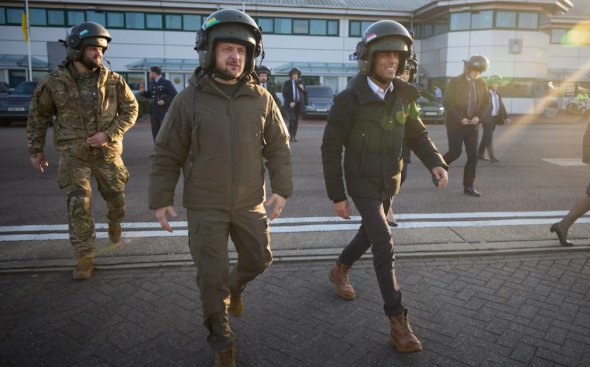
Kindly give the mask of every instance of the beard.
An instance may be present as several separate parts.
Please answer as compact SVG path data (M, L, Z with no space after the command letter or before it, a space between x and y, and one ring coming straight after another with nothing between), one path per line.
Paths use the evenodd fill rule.
M85 56L84 55L80 61L86 68L90 70L94 70L100 67L101 63L100 61L97 62L89 57Z

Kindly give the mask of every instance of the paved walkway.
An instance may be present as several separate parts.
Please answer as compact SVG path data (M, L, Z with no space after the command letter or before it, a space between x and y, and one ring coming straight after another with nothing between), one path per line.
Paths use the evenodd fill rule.
M352 279L359 296L355 301L343 301L337 297L326 275L331 263L324 261L275 264L249 287L245 294L245 312L242 318L232 320L233 328L240 338L238 349L238 366L553 366L590 366L590 252L583 252L430 259L407 258L398 260L398 273L414 329L424 342L424 352L412 355L400 355L387 344L387 322L382 312L380 295L370 261L364 260L353 268ZM0 274L0 366L207 366L212 364L212 355L206 343L193 266L159 268L100 270L87 282L73 282L69 271L7 274Z

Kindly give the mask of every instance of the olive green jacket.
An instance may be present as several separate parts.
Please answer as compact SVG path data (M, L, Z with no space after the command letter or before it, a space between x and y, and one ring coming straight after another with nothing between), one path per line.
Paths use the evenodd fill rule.
M123 134L135 123L138 113L138 105L135 97L122 76L101 66L99 73L97 89L96 106L97 115L96 124L91 124L85 119L78 86L73 76L73 65L68 66L60 65L57 69L46 76L38 83L31 102L27 126L27 136L28 150L31 155L43 152L47 129L52 116L55 116L54 129L54 143L56 150L60 153L71 153L79 156L83 152L87 152L91 149L86 142L87 138L98 132L105 132L109 139L107 145L101 148L106 159L113 159L122 153L122 146Z
M202 75L198 68L190 79L189 86L179 93L170 106L156 140L149 185L149 208L154 209L173 205L175 188L182 168L184 183L183 203L186 208L199 210L206 209L235 210L259 205L265 198L264 159L269 172L271 191L286 198L291 197L293 189L291 157L288 133L277 104L266 90L249 78L237 90L233 97L228 97L208 75Z

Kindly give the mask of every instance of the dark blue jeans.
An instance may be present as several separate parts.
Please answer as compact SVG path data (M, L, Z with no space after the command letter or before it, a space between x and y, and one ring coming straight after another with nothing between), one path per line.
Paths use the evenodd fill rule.
M401 291L395 275L394 262L394 244L390 227L386 219L386 215L391 205L391 199L382 201L376 199L358 198L353 198L354 203L362 218L362 223L356 235L341 254L338 261L342 264L353 265L370 247L373 254L373 262L381 294L384 301L384 310L387 316L399 315L404 311L401 302Z

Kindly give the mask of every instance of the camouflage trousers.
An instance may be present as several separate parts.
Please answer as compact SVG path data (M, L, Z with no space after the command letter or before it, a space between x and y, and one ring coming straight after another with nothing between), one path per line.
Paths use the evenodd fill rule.
M107 218L109 223L120 223L125 215L125 195L124 190L129 174L120 156L111 161L107 161L102 157L95 157L89 156L87 160L69 155L62 154L59 159L58 180L60 188L66 192L69 223L69 233L70 241L75 251L76 259L94 256L95 225L91 210L92 197L91 178L95 178L99 192L107 204Z

